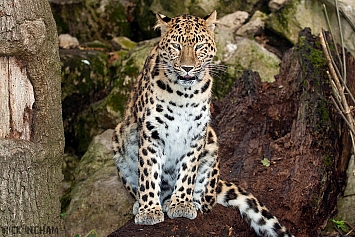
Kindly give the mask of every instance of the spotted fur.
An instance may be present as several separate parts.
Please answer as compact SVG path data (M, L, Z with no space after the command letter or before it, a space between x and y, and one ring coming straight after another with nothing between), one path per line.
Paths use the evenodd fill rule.
M210 126L210 110L213 67L212 61L216 52L213 32L216 21L216 11L204 18L187 15L183 15L171 19L158 14L156 28L160 28L162 35L159 44L154 47L146 60L144 67L130 96L129 102L122 122L117 125L113 137L114 158L121 178L125 186L132 196L137 200L133 208L136 224L151 225L164 221L164 211L170 218L185 217L191 219L196 218L198 210L204 213L209 211L216 203L239 209L241 215L260 236L292 236L267 209L254 196L235 184L219 179L219 172L218 147L216 134Z

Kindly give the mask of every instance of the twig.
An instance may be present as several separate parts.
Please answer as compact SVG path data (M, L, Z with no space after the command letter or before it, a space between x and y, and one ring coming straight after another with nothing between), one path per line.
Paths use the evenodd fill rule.
M341 76L341 75L338 68L337 67L331 54L328 42L325 39L325 42L328 54L335 71L336 71L336 73L339 79L343 84L343 86L350 97L352 99L353 103L355 103L355 99L350 90L347 86L345 82ZM324 30L322 30L322 34L324 35Z
M355 104L355 99L350 90L347 86L341 75L337 66L332 56L329 45L326 39L325 42L329 57L331 61L335 71L337 75L339 80L343 83L343 86L350 97ZM338 52L336 49L336 52L338 56L338 60L340 60L340 58L338 54ZM323 29L322 30L321 34L325 35L325 33ZM333 42L335 43L334 39ZM343 64L341 63L340 63L341 65ZM337 49L336 47L334 48Z
M323 4L324 12L328 27L328 29L330 33L330 35L334 36L333 32L332 31L332 27L331 27L327 11L326 6L327 5ZM335 47L336 56L338 57L338 60L340 64L340 67L344 67L342 65L342 61L340 60L340 56L338 55L340 55L338 51L338 49L339 48ZM335 46L337 45L336 41L334 37L332 37L332 40ZM329 50L329 47L327 43L328 48ZM333 58L331 57L332 58L333 61ZM330 55L331 56L331 53Z
M330 97L332 101L335 106L336 109L341 116L344 120L348 126L352 134L355 135L355 131L352 127L352 126L348 120L345 116L342 111L339 107L333 96Z
M331 58L330 53L329 46L324 36L324 30L320 35L320 40L322 47L324 53L327 61L330 72L330 75L327 71L328 76L330 79L334 96L337 98L337 102L332 95L331 98L337 110L348 126L350 131L350 134L354 151L355 153L355 144L354 139L355 135L354 124L354 120L352 115L344 93L344 88L348 89L343 79L342 81L343 85L342 86L339 80L340 76L339 77L334 68L334 62ZM351 96L353 95L349 93Z
M323 51L326 57L326 58L331 75L334 80L335 83L340 95L342 103L344 107L344 112L346 115L350 115L350 109L346 100L346 98L343 92L342 86L336 73L330 58L329 54L327 50L325 41L323 32L321 35L320 33L320 39Z
M335 5L336 9L337 17L339 28L340 37L341 41L342 52L343 60L343 79L345 83L343 84L346 84L346 57L345 53L344 42L342 30L342 26L340 18L339 9L337 0L335 0Z

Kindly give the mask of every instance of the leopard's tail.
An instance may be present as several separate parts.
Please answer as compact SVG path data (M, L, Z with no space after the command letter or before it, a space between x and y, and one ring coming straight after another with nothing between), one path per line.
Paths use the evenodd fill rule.
M278 219L269 212L269 210L252 195L242 188L230 182L220 180L217 187L217 203L227 207L231 207L239 209L239 211L243 219L249 223L250 225L258 235L268 237L289 237L293 236L278 220Z

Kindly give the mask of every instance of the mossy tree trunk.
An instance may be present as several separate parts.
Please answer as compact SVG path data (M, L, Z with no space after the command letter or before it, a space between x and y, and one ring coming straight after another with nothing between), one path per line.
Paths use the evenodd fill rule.
M61 112L60 75L60 63L58 49L58 42L55 23L47 0L20 0L16 1L0 0L0 171L0 233L7 235L14 235L63 236L60 218L60 183L62 178L61 169L61 161L64 144L63 128Z

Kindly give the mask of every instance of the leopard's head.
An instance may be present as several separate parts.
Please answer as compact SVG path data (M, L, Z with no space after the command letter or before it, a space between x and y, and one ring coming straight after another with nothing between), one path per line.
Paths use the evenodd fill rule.
M184 15L173 18L169 18L161 14L157 14L157 24L154 28L160 28L161 32L161 39L159 43L159 54L161 61L160 68L164 68L170 76L168 77L183 86L191 86L202 80L206 72L216 53L216 46L214 40L214 31L217 13L215 11L203 18L189 15Z

